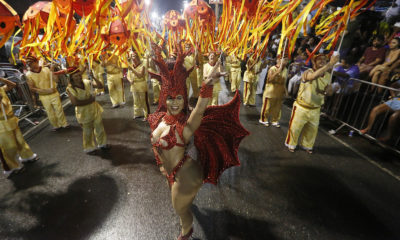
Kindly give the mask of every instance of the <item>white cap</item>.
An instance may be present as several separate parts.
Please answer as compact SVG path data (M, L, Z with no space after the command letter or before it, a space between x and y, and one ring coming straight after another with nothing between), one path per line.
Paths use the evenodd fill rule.
M400 22L396 22L394 25L394 27L396 27L400 28Z

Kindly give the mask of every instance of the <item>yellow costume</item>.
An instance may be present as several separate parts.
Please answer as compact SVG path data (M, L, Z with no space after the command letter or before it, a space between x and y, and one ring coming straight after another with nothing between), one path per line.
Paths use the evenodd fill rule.
M243 99L244 105L255 105L255 100L258 78L256 74L256 65L254 65L252 69L248 69L245 71L243 79L244 84L243 95ZM247 68L249 67L250 61L249 61L247 65Z
M3 167L5 171L9 171L13 169L19 168L20 164L17 160L18 155L21 162L32 160L36 158L36 154L32 152L29 146L25 141L21 132L18 126L18 118L14 116L12 108L11 103L5 91L6 86L2 86L4 87L0 87L0 95L3 97L0 105L0 148L3 154L4 161L3 163Z
M95 78L96 77L103 85L104 87L104 78L103 76L104 72L104 68L101 64L100 62L93 61L92 66L92 70ZM95 91L96 94L104 94L104 88L98 89L100 88L96 88ZM83 76L82 78L84 79Z
M31 72L33 71L28 71L26 75L29 84L36 88L41 89L48 89L52 88L57 92L49 94L39 94L39 98L42 104L46 111L50 124L55 128L65 127L68 126L61 103L59 94L57 91L57 84L53 79L50 83L50 77L52 73L48 67L42 67L40 73Z
M281 69L283 70L272 79L271 80L271 76L279 70L277 66L272 66L268 72L267 81L263 95L263 104L261 110L260 122L268 122L269 117L272 123L276 123L280 120L281 114L281 110L282 102L285 92L285 87L287 76L287 68Z
M107 79L107 83L109 91L111 102L113 106L117 106L121 104L125 104L124 88L123 83L123 73L122 69L118 65L118 59L114 56L106 65Z
M203 69L204 63L205 62L207 62L205 58L206 57L199 57L199 66L194 70L193 71L197 70L196 71L197 77L197 82L199 89L202 85L203 79L203 75L204 67Z
M149 80L151 80L153 92L153 104L157 104L159 100L160 90L161 92L161 87L160 82L156 79L152 78ZM147 55L146 56L146 83L149 76L148 72L157 73L158 73L157 68L157 67L152 59L152 58L149 54Z
M324 90L330 82L330 74L325 72L324 76L320 77L315 80L305 82L301 82L297 98L293 106L291 117L289 124L289 128L285 143L289 148L293 149L297 146L298 140L301 134L300 145L307 150L312 150L317 135L320 116L320 108L324 102ZM304 75L314 71L310 69L305 72L302 77L304 80Z
M76 106L75 109L76 116L78 123L82 126L83 132L83 148L85 152L90 152L96 148L95 139L98 147L106 146L106 135L105 133L101 115L104 109L95 101L91 103L83 106ZM86 79L83 79L84 89L68 86L67 91L72 95L78 100L82 101L91 98L91 90L90 81Z
M147 90L147 83L145 77L139 77L134 74L131 70L128 70L128 78L131 83L131 87L130 89L133 95L134 107L134 118L142 116L147 117L149 113L148 95ZM136 67L134 67L134 70L139 73L143 71L144 66L142 62L141 64L140 64Z
M213 95L211 99L209 101L208 105L215 106L213 105L218 105L218 101L219 93L221 90L221 88L220 81L219 81L215 83L213 89ZM208 63L207 63L203 65L203 75L205 78L208 77L211 73L214 66L212 66Z
M190 94L189 96L190 91L190 86L192 87L193 95L191 95L195 98L198 98L199 94L199 86L197 82L196 62L195 55L193 54L190 55L185 57L184 62L183 64L186 70L193 68L193 69L190 74L186 80L187 92L189 98Z
M230 71L231 90L233 92L234 92L240 88L241 74L241 65L240 67L241 61L234 55L230 55L229 57Z
M231 73L231 65L230 61L231 57L232 56L228 55L225 60L225 69L227 73L226 77L225 75L225 80L229 80L227 81L231 82L230 71Z

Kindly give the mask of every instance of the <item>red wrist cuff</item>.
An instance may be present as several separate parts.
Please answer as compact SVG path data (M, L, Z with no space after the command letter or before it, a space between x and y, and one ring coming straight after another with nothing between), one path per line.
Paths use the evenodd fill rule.
M212 97L213 89L213 85L206 85L203 81L202 86L200 92L200 97L205 98L210 98Z

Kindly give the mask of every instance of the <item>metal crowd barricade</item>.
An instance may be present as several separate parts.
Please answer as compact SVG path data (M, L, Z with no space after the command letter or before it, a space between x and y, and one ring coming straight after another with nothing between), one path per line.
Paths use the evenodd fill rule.
M16 83L17 87L6 93L7 94L12 104L15 114L20 120L24 120L33 125L36 125L29 117L33 114L40 110L39 109L35 109L31 93L29 87L27 83L24 75L17 69L6 66L2 66L4 67L0 67L0 71L4 72L7 76L7 79Z
M337 121L342 124L338 128L330 131L330 134L334 134L344 127L348 127L353 131L359 131L367 126L370 113L374 107L387 101L390 99L391 94L400 98L400 89L396 89L358 79L351 78L340 85L340 88L332 96L328 97L322 110L323 114L329 118L330 120ZM400 136L399 131L392 136L395 138L390 141L394 144L389 145L378 141L379 137L382 137L385 133L388 122L388 120L392 113L388 111L388 112L376 117L375 121L371 130L366 134L364 136L379 143L383 146L390 148L400 154Z

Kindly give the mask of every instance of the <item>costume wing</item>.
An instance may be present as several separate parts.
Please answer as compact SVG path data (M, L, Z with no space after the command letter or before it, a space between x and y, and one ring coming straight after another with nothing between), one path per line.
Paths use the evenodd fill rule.
M237 91L234 97L228 104L216 106L211 106L207 108L204 115L200 126L195 133L194 143L199 153L199 159L203 167L204 175L204 182L207 182L217 184L218 179L224 170L230 167L241 165L237 154L239 145L242 139L250 133L242 126L239 119L240 101L239 93Z

